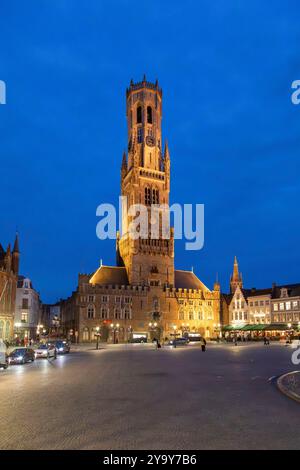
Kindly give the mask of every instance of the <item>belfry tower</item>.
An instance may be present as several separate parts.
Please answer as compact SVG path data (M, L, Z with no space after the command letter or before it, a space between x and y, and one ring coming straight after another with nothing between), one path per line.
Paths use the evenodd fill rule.
M233 294L238 286L242 289L243 287L242 275L243 274L239 273L238 262L236 256L235 256L234 260L233 273L230 279L230 292Z
M128 209L133 205L140 204L147 208L148 216L148 234L146 238L143 234L134 239L129 234L129 228L134 218L123 210L122 219L122 236L117 236L117 263L126 267L129 283L135 285L151 285L155 286L174 285L174 243L173 232L171 228L169 238L166 238L162 231L162 220L169 216L170 166L170 158L167 143L162 152L162 134L161 130L162 108L162 91L159 87L158 82L154 84L146 81L145 75L143 81L138 83L131 82L126 92L126 103L128 134L128 155L124 151L121 169L121 192ZM168 205L164 216L158 213L156 218L150 215L152 205Z

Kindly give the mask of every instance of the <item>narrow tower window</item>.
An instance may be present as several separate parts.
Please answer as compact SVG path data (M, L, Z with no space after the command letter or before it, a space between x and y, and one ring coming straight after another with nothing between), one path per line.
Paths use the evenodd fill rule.
M151 124L152 124L153 120L152 122L152 108L153 107L149 106L147 108L147 122Z
M151 204L151 189L149 188L145 188L145 205L146 205L150 206Z
M143 107L139 106L137 108L137 121L138 125L140 123L142 123L142 108Z
M142 143L143 141L143 131L142 127L139 127L138 130L138 143Z

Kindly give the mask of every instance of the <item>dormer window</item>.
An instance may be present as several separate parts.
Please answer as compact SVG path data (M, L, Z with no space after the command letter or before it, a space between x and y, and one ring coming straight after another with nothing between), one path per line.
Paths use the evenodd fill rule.
M288 297L288 292L286 288L282 288L281 291L280 296L281 298L286 297Z

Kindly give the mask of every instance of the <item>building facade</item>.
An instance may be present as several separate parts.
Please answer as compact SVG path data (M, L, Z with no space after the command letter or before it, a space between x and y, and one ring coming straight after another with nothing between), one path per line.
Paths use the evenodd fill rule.
M14 330L15 336L21 339L36 339L38 326L40 321L41 311L41 305L39 293L34 289L31 280L27 277L19 276L17 285Z
M0 243L0 338L9 341L13 339L13 331L15 307L16 293L19 265L19 246L18 235L16 238L12 252L9 244L5 251Z
M223 296L228 306L228 323L235 328L244 327L247 325L261 325L262 329L266 325L270 325L274 331L279 330L285 331L291 328L298 331L300 324L300 284L285 285L279 286L273 283L272 287L264 289L244 289L241 277L239 273L237 260L235 257L233 273L230 279L230 287L231 293Z
M92 274L79 274L77 289L70 298L61 302L61 318L66 333L81 341L93 341L100 330L102 340L115 341L124 341L133 340L139 336L164 338L172 335L191 334L200 334L208 338L214 336L217 327L220 323L220 286L216 282L212 291L204 285L193 271L177 270L174 265L174 234L172 228L168 239L163 235L162 218L159 214L156 219L152 220L151 209L154 205L163 204L168 212L170 185L170 156L167 143L163 150L161 125L162 113L162 91L157 84L148 83L145 78L141 83L131 83L126 93L126 100L128 135L128 153L123 154L121 169L121 194L127 205L143 204L149 217L148 234L134 238L130 236L130 229L133 219L129 211L122 211L122 233L117 235L116 251L117 255L117 266L101 266Z
M295 327L300 321L300 284L298 284L279 286L273 283L272 293L270 313L271 315L271 323L285 323L290 324Z

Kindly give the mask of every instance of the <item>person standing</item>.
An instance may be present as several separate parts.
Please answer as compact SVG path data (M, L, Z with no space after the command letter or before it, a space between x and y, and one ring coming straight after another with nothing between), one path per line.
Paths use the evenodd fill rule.
M201 337L201 343L200 341L202 352L205 352L206 350L206 341L204 337Z

